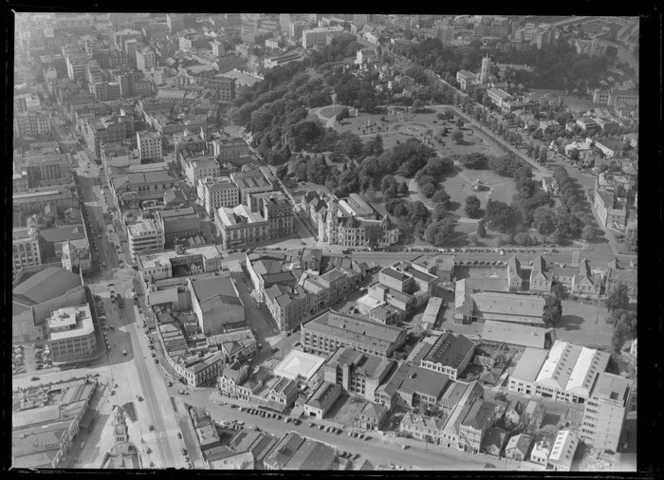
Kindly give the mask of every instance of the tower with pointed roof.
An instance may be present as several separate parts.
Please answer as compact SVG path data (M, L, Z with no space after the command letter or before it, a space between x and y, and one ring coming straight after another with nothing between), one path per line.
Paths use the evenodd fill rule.
M327 242L330 244L337 244L337 237L338 213L338 201L336 197L331 193L328 198L327 213L327 217L326 221L327 225Z
M115 440L114 451L115 455L129 455L129 438L125 415L124 411L120 406L116 406L112 423Z

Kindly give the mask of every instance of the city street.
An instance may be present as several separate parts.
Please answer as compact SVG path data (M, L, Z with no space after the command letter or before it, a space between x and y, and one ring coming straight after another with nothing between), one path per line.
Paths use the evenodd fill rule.
M245 422L245 428L258 428L278 437L289 431L293 431L336 448L354 453L359 453L377 466L393 463L406 467L416 466L422 469L441 470L445 469L474 470L483 469L485 463L493 463L497 468L519 469L518 463L483 455L473 455L455 450L432 445L428 446L422 442L400 438L383 438L380 433L370 434L373 438L368 441L350 437L345 433L339 434L329 433L309 426L309 422L322 423L314 419L310 420L304 418L299 426L281 420L259 417L234 409L227 405L221 405L213 399L220 398L217 394L210 395L209 390L191 393L184 401L189 404L206 408L214 420L221 422L236 420ZM225 397L221 397L225 403L235 402ZM410 445L407 450L402 449L403 444Z

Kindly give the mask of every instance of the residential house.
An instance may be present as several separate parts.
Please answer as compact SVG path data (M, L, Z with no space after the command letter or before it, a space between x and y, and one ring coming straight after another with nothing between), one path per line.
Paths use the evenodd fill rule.
M425 442L440 445L443 437L443 431L445 424L444 419L413 414L414 413L406 413L401 420L398 431L412 435L412 437Z
M530 454L529 461L544 467L547 465L550 452L550 449L544 441L539 441L534 444Z
M482 450L489 455L500 457L502 456L503 449L508 438L508 433L504 430L498 427L493 426L493 427L488 428L484 439L482 443Z
M527 434L519 434L511 437L508 442L505 448L505 457L514 461L525 461L532 442L532 437Z
M366 430L381 430L387 416L388 410L385 406L371 402L367 402L362 408L356 421L359 427Z

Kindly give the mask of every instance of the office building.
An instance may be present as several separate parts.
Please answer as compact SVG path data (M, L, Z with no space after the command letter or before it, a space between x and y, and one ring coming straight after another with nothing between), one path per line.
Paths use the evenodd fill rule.
M622 430L626 414L630 409L633 381L623 377L607 373L601 373L596 380L591 393L585 405L582 425L580 431L580 439L601 451L617 452L620 445Z
M374 402L375 392L379 385L390 375L397 365L396 361L361 352L345 347L340 347L329 359L323 367L323 379L327 382L340 385L345 391L362 397L369 401Z
M53 362L69 362L88 357L95 353L97 344L93 321L91 316L90 307L86 305L71 307L65 307L53 311L47 322L48 339Z
M199 203L203 206L210 217L213 218L217 210L222 207L234 207L240 204L239 190L236 184L230 181L229 177L209 177L198 180L198 188L197 190Z
M251 171L231 173L230 177L237 186L240 192L240 203L247 203L248 195L258 193L269 192L274 190L274 186L264 175L261 170L251 170Z
M302 45L304 49L315 47L313 46L326 45L329 41L329 39L336 37L344 33L342 26L335 26L333 27L319 27L311 29L303 30L301 40Z
M140 49L136 51L136 61L137 69L141 71L146 72L152 69L157 68L157 59L156 54L152 48L146 47L147 48Z
M160 224L156 221L152 219L142 219L135 223L127 226L127 236L130 255L133 262L136 262L139 255L143 255L149 253L160 252L164 250L165 236Z
M14 135L20 137L29 137L37 135L45 135L51 132L51 125L49 116L43 113L28 111L30 112L21 113L14 115Z
M163 152L161 135L157 132L138 132L136 133L139 156L141 160L154 159L163 159Z
M39 230L37 225L23 228L14 228L12 231L12 255L13 259L12 266L12 274L16 275L22 268L41 264L42 262L39 238Z

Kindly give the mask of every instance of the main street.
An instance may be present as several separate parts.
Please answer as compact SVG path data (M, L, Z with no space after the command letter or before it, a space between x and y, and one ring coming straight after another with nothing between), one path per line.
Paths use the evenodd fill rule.
M455 469L460 470L476 470L483 469L485 463L493 463L496 467L517 470L520 462L509 462L482 455L474 455L453 449L426 445L422 442L400 438L384 439L379 433L371 434L371 440L363 440L351 437L345 433L339 434L329 433L309 426L310 421L319 424L317 420L304 418L301 424L286 423L282 420L258 417L218 403L219 395L210 393L209 389L193 392L181 400L188 404L206 409L214 420L220 422L237 420L245 423L245 428L257 427L279 438L285 433L292 431L329 445L335 448L353 453L359 453L370 461L376 466L394 463L406 468L415 466L422 469L441 470ZM227 397L222 399L226 402L232 402ZM401 445L408 445L405 451Z
M343 254L337 249L330 249L323 247L324 253L329 256L340 256L349 255L358 262L373 262L379 265L387 265L399 261L411 261L423 255L454 255L455 261L471 262L478 261L492 262L499 261L506 261L514 255L523 263L528 263L539 255L543 256L547 262L567 265L573 265L584 258L588 260L593 267L606 267L607 263L615 258L627 265L634 257L630 255L615 255L609 251L596 251L590 248L586 249L562 248L556 249L556 253L552 253L551 249L541 248L513 249L506 247L497 251L493 249L479 249L453 252L449 250L445 253L427 252L381 252L355 251L348 254ZM286 248L269 248L267 249L255 249L266 253L287 253ZM306 247L294 247L298 250ZM231 254L228 258L235 258ZM504 252L501 256L500 250Z
M94 257L99 270L87 276L86 281L92 292L103 299L106 322L115 328L105 332L111 348L107 356L107 365L85 370L86 374L94 371L111 378L112 385L117 384L115 400L118 404L133 402L137 412L141 444L139 449L147 455L150 463L157 468L185 467L184 458L177 453L181 445L177 435L179 431L165 383L156 364L147 360L148 345L146 340L142 339L136 323L141 315L131 301L124 301L124 308L119 308L117 304L109 301L112 289L126 299L130 299L136 273L124 263L122 269L116 251L116 245L109 242L104 214L109 211L99 179L100 168L88 159L84 151L80 150L73 154L73 167L77 173L82 204L92 243L96 251ZM155 446L151 454L147 454L147 445ZM68 371L69 377L83 372ZM138 401L139 394L145 401Z

